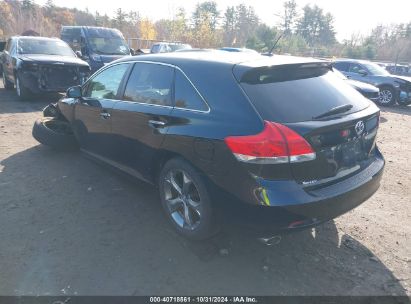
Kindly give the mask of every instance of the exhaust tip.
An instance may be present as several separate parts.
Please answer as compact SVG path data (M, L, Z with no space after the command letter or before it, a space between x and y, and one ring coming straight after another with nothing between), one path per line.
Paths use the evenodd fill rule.
M281 242L282 238L280 235L276 235L274 236L268 237L264 237L258 238L259 241L265 245L268 246L278 245Z

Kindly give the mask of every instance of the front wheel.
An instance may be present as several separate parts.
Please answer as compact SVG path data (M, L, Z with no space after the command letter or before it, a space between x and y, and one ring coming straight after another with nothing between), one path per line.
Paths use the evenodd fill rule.
M166 213L167 217L175 229L183 236L195 240L200 240L208 238L212 236L218 232L219 228L216 218L216 213L212 206L209 193L204 179L198 171L187 162L179 158L175 158L167 162L161 171L159 179L159 186L162 205Z
M379 105L384 106L392 106L396 101L396 95L394 89L390 87L381 87L380 90L378 102Z
M50 147L56 150L63 151L70 151L78 149L78 144L73 133L71 128L68 122L60 120L56 118L48 117L44 117L46 118L39 119L33 124L32 134L35 139L42 144Z

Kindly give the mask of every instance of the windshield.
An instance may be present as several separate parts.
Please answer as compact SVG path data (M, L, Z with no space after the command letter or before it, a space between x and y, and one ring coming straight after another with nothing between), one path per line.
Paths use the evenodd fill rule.
M385 69L378 65L373 63L364 63L363 65L367 68L372 75L379 76L385 76L390 75L388 71L385 70Z
M42 54L51 55L66 56L75 57L74 53L71 49L65 42L56 40L19 39L18 46L17 50L19 54Z
M89 40L90 46L93 52L97 54L108 55L129 55L130 51L128 46L122 38L118 37L112 38L114 37L90 37Z

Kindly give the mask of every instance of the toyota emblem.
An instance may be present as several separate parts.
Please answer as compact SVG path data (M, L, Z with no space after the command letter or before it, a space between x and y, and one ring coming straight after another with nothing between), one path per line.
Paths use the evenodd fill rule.
M359 136L362 135L365 129L365 125L363 121L358 121L355 126L355 130L357 135Z

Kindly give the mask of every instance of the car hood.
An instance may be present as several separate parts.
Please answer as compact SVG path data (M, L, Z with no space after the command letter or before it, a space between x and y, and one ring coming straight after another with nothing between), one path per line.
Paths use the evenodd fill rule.
M88 63L80 59L81 58L66 56L48 55L40 54L25 54L20 56L20 59L24 61L30 61L35 62L39 64L52 64L71 65L84 66L88 66Z
M358 90L365 92L378 92L379 90L378 88L370 84L350 79L347 79L346 82Z

